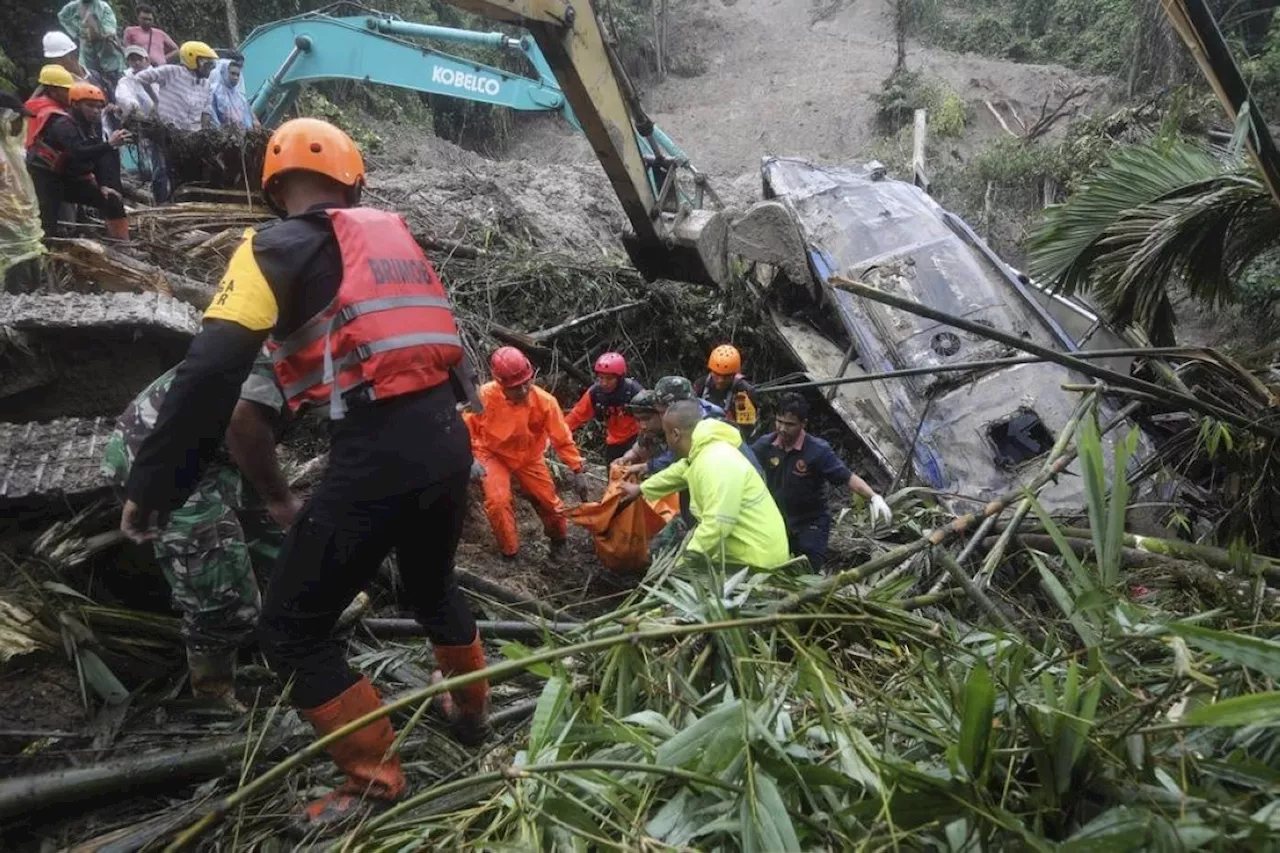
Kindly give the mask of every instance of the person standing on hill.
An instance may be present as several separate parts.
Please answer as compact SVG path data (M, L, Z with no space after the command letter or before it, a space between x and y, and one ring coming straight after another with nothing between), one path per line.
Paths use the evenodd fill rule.
M75 80L63 67L49 64L42 69L39 79L45 94L27 101L27 108L36 116L29 124L26 164L39 200L41 220L46 237L58 235L59 211L64 202L95 207L103 217L108 238L128 240L129 230L122 196L118 188L109 185L112 175L105 158L119 156L117 149L131 140L128 131L116 130L105 141L100 138L101 116L106 103L104 94L92 84ZM118 178L118 166L114 174Z
M358 205L365 178L364 158L348 135L324 121L303 118L281 124L267 141L262 191L282 220L246 232L227 270L130 470L120 529L135 542L155 539L167 515L187 500L226 430L243 382L265 342L291 412L310 406L329 416L331 446L325 475L290 528L273 571L259 621L260 647L300 712L322 736L376 711L382 703L372 682L346 664L343 644L331 632L345 606L373 579L387 554L397 551L401 580L444 676L483 670L486 658L473 615L457 584L453 562L466 514L471 456L468 433L457 410L462 344L447 294L400 215ZM349 820L368 807L396 801L407 789L390 721L384 717L329 744L328 753L348 778L340 788L306 807L306 821L321 827ZM479 744L488 734L488 683L482 679L452 692L451 732L462 743Z
M605 461L610 464L622 457L635 444L641 426L626 407L644 388L635 380L627 376L627 366L624 356L615 352L606 352L597 359L594 366L595 381L566 416L566 421L571 432L575 432L592 419L603 421L605 425Z
M136 7L137 25L125 28L123 36L123 43L125 47L133 45L143 48L146 52L150 65L158 67L174 61L178 56L179 46L169 34L155 26L155 15L154 8L148 4L140 3Z
M158 116L161 121L179 130L194 131L213 126L212 111L212 92L208 79L219 61L216 52L204 42L190 41L182 44L179 49L180 63L144 69L134 74L135 79L142 84L158 87Z
M104 87L112 91L124 68L123 46L119 40L117 18L114 10L106 0L72 0L63 6L58 15L58 20L64 31L80 42L80 62L87 70L101 74Z
M501 347L491 355L490 366L493 380L480 388L479 395L485 411L464 413L475 457L472 479L481 479L485 497L484 508L503 557L511 561L518 555L519 543L510 480L514 477L534 506L543 523L553 557L559 557L567 540L567 518L545 459L545 452L549 441L562 461L573 471L573 485L580 499L587 500L587 487L583 461L555 397L535 385L532 365L521 351L513 347Z

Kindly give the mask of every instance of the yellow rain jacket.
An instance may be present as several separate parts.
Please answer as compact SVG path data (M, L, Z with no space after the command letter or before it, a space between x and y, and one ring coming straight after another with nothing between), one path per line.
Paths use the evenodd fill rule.
M695 428L690 455L646 480L641 486L644 498L653 501L687 488L690 494L690 510L699 523L687 550L706 556L713 562L772 568L789 560L786 530L783 519L762 477L737 448L742 442L740 433L734 426L717 419L702 420Z

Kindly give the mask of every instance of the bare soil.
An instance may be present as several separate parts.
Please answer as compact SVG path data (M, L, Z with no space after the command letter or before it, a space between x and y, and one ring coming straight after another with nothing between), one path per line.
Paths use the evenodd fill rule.
M896 55L891 2L878 0L692 0L680 5L671 26L673 71L664 81L649 84L642 96L652 118L681 144L699 168L725 182L750 173L746 186L759 190L756 172L763 155L801 156L832 162L862 159L877 136L873 95L893 70ZM1105 99L1106 80L1084 77L1060 66L1024 64L939 50L911 42L905 65L942 80L967 102L970 120L963 139L938 147L964 157L973 146L1006 133L982 102L1009 103L1028 123L1035 118L1046 97L1076 85L1088 85L1094 93L1084 104L1095 106ZM568 157L591 157L590 149L562 121L544 118L520 124L510 155L541 162L565 162Z

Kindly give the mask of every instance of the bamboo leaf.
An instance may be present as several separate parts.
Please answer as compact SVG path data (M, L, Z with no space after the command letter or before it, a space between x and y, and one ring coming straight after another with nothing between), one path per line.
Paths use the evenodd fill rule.
M500 645L500 653L509 660L522 660L534 654L533 650L518 641L508 641ZM546 663L537 663L529 666L528 671L542 678L550 678L554 675L551 665Z
M1228 661L1253 669L1274 679L1280 679L1280 642L1239 633L1219 631L1187 623L1171 623L1167 627L1172 632L1197 648L1217 655Z
M1105 562L1109 557L1107 498L1105 462L1095 412L1083 418L1077 435L1078 457L1085 489L1086 510L1094 546L1094 555L1105 578Z
M535 760L552 737L552 727L559 722L572 696L572 688L564 676L554 676L547 681L537 703L531 722L528 750L531 758Z
M122 684L106 664L94 651L78 646L77 655L84 678L90 687L109 705L118 705L128 700L129 692Z
M1074 592L1078 595L1094 587L1092 580L1079 558L1069 544L1058 525L1035 497L1030 495L1031 507L1047 533L1053 540L1070 571L1073 579ZM1069 615L1075 608L1073 607L1064 611L1064 615Z
M1188 713L1181 718L1180 723L1187 726L1230 727L1260 724L1264 725L1280 722L1280 692L1272 691L1263 693L1249 694L1235 697L1202 707Z
M1042 559L1033 553L1033 559L1037 567L1044 587L1067 617L1085 645L1089 647L1097 646L1097 636L1091 625L1078 612L1072 597Z
M800 851L800 844L793 825L775 781L766 773L756 772L754 776L755 793L762 823L768 822L768 831L762 833L770 842L767 849L781 851Z
M1059 853L1125 853L1143 849L1149 834L1150 816L1144 812L1122 807L1117 807L1099 816L1072 836L1059 847Z
M984 659L979 656L970 672L965 686L963 711L958 746L960 760L970 779L977 780L983 778L995 704L995 691L990 672Z
M661 745L656 753L656 763L669 766L683 766L699 755L709 740L721 727L737 723L737 717L741 712L741 700L731 700L721 705L695 722Z

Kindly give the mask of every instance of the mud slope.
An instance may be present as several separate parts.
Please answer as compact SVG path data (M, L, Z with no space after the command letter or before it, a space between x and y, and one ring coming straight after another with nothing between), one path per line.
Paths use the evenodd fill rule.
M885 0L849 0L822 16L810 0L696 0L690 5L678 44L696 46L706 59L707 73L692 78L671 77L648 91L648 104L656 121L689 149L697 164L714 174L731 175L756 167L763 153L791 154L835 161L856 158L874 134L874 105L869 96L892 71L895 55L890 3ZM909 45L908 66L943 79L968 102L981 106L981 99L1013 102L1023 116L1035 115L1042 100L1056 86L1079 79L1070 71L1061 67L1026 65L929 49L914 43ZM983 108L973 111L975 136L1003 133Z
M811 0L682 0L670 29L675 68L701 66L706 69L695 77L676 76L644 87L643 98L653 118L684 147L698 167L722 179L755 172L763 154L798 155L830 161L857 159L875 136L875 109L870 97L892 70L895 56L891 4L886 0L825 0L820 8ZM1056 88L1086 82L1101 96L1104 80L1087 80L1062 67L1023 64L937 50L913 42L909 45L907 65L942 79L970 105L971 122L963 148L1003 132L981 101L1009 102L1028 122L1038 115L1042 100ZM543 162L568 162L591 155L588 147L574 143L563 123L541 117L535 122L523 121L509 156Z

